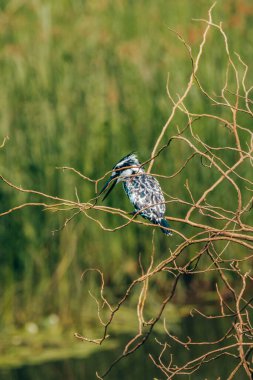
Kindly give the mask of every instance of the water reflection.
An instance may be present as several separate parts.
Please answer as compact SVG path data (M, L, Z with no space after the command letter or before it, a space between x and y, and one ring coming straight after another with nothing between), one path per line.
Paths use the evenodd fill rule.
M16 368L0 370L0 380L56 380L60 379L73 380L77 380L96 379L95 372L97 371L101 374L117 357L123 344L130 338L125 334L121 336L119 347L106 351L102 349L92 353L87 357L80 359L71 358L57 361L53 361L37 365L27 365ZM165 334L156 334L134 355L125 358L115 366L106 379L115 380L154 379L154 378L163 379L167 378L153 364L148 358L149 353L156 357L160 354L160 346L154 342L155 335L162 342L168 340ZM229 320L207 320L195 316L194 318L188 317L181 320L179 333L181 338L186 340L189 335L196 341L203 340L203 336L206 341L214 341L220 338L229 326ZM236 358L223 356L214 362L207 363L203 366L193 375L180 377L184 379L226 379L231 371L237 364ZM190 352L181 346L172 343L167 358L168 362L172 353L177 365L183 364L199 355L203 354L203 347L195 346ZM237 378L243 380L247 378L243 371L237 372ZM221 343L215 348L221 347Z
M94 353L87 358L83 359L77 359L71 358L66 360L56 361L34 366L25 366L18 368L0 371L0 380L56 380L60 379L69 380L81 380L96 379L95 372L102 373L113 360L115 359L116 353L115 351L103 351ZM129 380L129 378L134 379L152 379L160 375L158 370L153 365L150 360L145 360L150 351L148 345L137 352L135 356L126 358L114 368L107 378L111 380Z

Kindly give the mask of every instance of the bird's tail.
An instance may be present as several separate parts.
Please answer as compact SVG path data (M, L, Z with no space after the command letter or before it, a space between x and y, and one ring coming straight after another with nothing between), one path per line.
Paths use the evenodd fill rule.
M161 219L159 224L162 226L161 229L164 234L171 236L172 234L172 232L168 229L170 226L166 219ZM163 228L164 227L166 228Z

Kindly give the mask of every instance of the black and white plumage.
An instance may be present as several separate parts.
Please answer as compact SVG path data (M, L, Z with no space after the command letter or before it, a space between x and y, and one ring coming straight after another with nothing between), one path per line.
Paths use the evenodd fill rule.
M146 174L137 157L135 154L132 153L122 158L113 168L111 176L102 189L99 194L108 188L111 183L111 186L106 193L103 200L107 197L117 183L121 182L123 183L123 187L130 201L134 205L134 214L139 214L144 218L155 224L160 225L162 232L168 235L173 235L169 229L169 224L164 217L166 209L164 196L159 183L153 176Z

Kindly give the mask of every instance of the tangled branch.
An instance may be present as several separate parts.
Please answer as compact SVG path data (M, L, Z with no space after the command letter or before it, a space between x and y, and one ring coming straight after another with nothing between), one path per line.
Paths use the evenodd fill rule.
M104 331L100 338L89 338L76 333L76 338L91 343L102 345L110 336L109 332L117 314L126 303L139 284L139 295L136 307L136 317L138 321L138 330L122 349L121 353L102 375L96 374L99 379L105 378L115 365L124 358L136 352L150 337L157 323L161 320L165 307L171 302L177 291L180 278L184 275L193 276L200 273L204 276L212 272L216 275L216 298L219 312L210 316L195 308L191 312L192 317L198 315L207 320L226 319L230 320L230 326L218 340L210 341L204 337L202 341L195 341L190 337L183 338L172 333L164 320L164 342L157 342L161 347L160 355L156 358L150 354L150 359L168 380L180 375L189 375L198 371L200 367L223 356L231 356L236 362L227 379L233 379L242 367L248 379L252 379L253 369L252 365L253 337L252 315L253 299L248 293L253 278L249 270L245 270L245 262L252 263L253 253L253 228L249 221L252 216L253 194L253 130L240 122L242 113L251 126L253 113L251 95L253 87L247 87L248 66L237 53L234 60L229 48L228 40L221 23L213 23L212 6L207 20L198 20L206 25L196 58L192 54L191 48L177 32L176 34L188 52L192 67L190 78L182 95L172 95L168 79L167 93L172 105L171 112L153 147L150 159L142 165L149 164L148 173L169 180L179 176L183 171L187 171L192 160L198 157L200 166L210 172L210 180L206 187L200 185L201 195L194 193L189 180L185 182L186 196L180 198L166 193L166 203L186 209L184 217L169 216L172 226L173 235L167 257L159 261L155 260L155 244L153 236L149 267L145 270L140 259L141 275L130 284L121 298L113 305L105 295L105 283L103 274L98 268L86 270L83 274L83 280L89 272L100 276L101 286L99 299L89 292L97 307L98 320ZM21 188L2 176L1 181L14 190L44 200L23 203L1 213L1 217L27 207L40 207L45 210L59 212L72 212L71 217L66 218L63 228L78 214L82 214L105 231L112 232L128 227L134 223L154 229L159 227L130 215L125 210L100 205L98 196L83 203L78 200L69 200L34 190ZM219 95L209 94L204 88L198 75L202 57L207 44L207 37L214 28L222 36L228 64L225 82ZM189 154L185 161L170 175L159 175L151 171L156 160L172 144L182 144ZM149 297L149 284L154 280L165 272L172 280L168 293L161 302L159 310L153 310L153 317L149 320L145 320L145 312ZM219 130L224 129L230 143L211 146L198 135L196 126L204 128L206 121L212 121ZM201 95L210 102L215 110L220 112L198 114L187 108L187 98L193 86L197 87ZM177 364L171 352L170 342L188 351L194 346L203 346L203 353L182 364ZM91 179L70 166L58 169L71 171L86 181L93 183L95 194L100 183L110 172L98 179ZM175 120L177 112L183 113L188 121L182 129L178 128L176 133L170 135L170 128ZM224 182L228 191L227 196L236 201L226 203L214 201L212 195L217 189L222 192ZM122 222L112 229L103 223L101 217L105 213L116 215ZM230 91L228 76L232 74L235 91ZM190 227L188 234L182 232L184 224ZM188 251L191 246L194 256L189 258ZM242 255L237 256L237 247L241 247ZM106 321L103 315L105 309L109 315ZM227 159L228 153L232 153L232 161ZM168 141L161 147L162 140ZM239 70L243 70L243 74L239 76ZM233 275L232 283L229 276Z

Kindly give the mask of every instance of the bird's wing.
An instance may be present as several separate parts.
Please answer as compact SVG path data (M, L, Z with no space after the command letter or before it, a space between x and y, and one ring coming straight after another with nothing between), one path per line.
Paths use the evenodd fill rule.
M165 200L159 183L154 177L147 175L142 175L137 177L134 185L135 189L135 196L131 200L136 210L141 211L142 216L153 219L154 218L160 218L164 216L165 210Z

